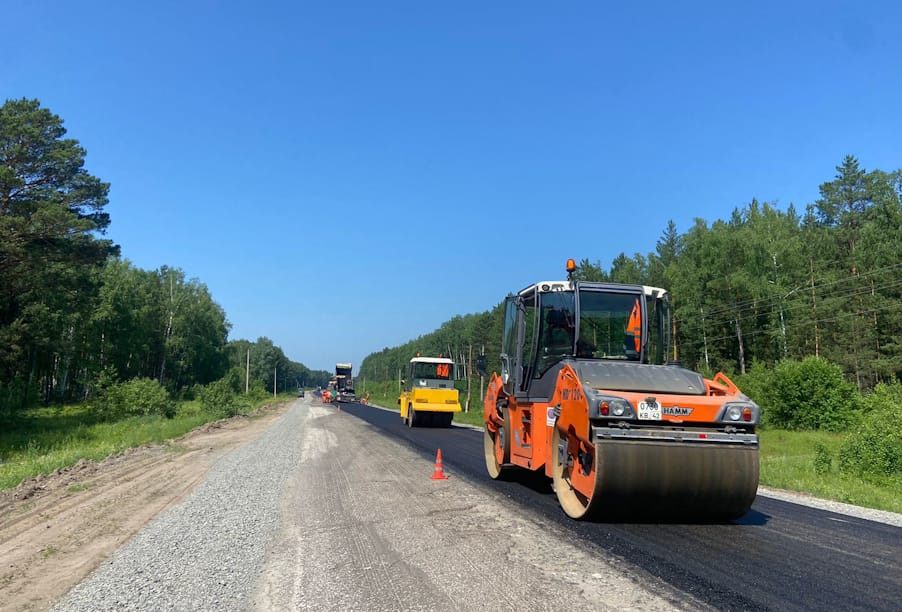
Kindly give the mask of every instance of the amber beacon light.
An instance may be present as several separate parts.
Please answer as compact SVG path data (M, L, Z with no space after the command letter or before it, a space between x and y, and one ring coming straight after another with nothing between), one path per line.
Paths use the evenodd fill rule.
M576 266L574 259L568 258L566 262L566 270L568 274L568 280L575 270Z

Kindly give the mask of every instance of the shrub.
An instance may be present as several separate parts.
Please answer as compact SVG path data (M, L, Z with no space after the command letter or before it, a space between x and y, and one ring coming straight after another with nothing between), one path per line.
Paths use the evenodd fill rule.
M167 391L156 380L144 378L108 385L103 385L98 388L96 404L103 415L111 419L116 419L128 416L155 415L171 418L176 414L176 404L170 398Z
M249 409L247 402L233 391L231 382L227 379L222 379L209 384L204 387L200 395L201 404L208 413L225 418L234 416Z
M253 380L255 381L251 381L249 388L249 395L257 399L260 399L271 396L271 392L267 390L262 382L258 380Z
M823 443L819 442L815 444L814 451L815 451L814 464L814 470L819 475L823 475L828 473L832 465L832 457L830 451Z
M864 406L869 410L858 429L847 438L840 449L839 460L840 471L860 476L891 476L902 473L902 385L897 384L891 385L880 385L864 399Z
M772 371L767 384L761 386L756 401L761 405L766 425L793 430L816 430L839 431L847 428L858 420L860 404L860 396L854 386L844 380L842 370L837 366L819 358L809 357L800 362L786 360L777 364Z
M239 394L243 393L245 388L245 374L244 370L238 367L232 367L225 375L222 380L226 382L229 387L234 393Z
M766 390L774 373L768 368L764 362L755 359L753 360L747 373L745 374L730 377L737 385L742 392L757 403L761 404L763 398L766 394Z
M865 412L868 413L883 410L888 406L893 405L902 408L902 384L895 382L891 384L878 384L872 392L863 396L862 401L862 406Z

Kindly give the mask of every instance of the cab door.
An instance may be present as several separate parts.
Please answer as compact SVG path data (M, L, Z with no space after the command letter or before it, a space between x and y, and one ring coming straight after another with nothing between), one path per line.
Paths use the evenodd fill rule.
M519 341L521 316L519 304L520 300L518 296L508 296L505 304L504 327L500 359L501 365L501 375L504 393L510 397L520 385L520 360L522 356L522 346Z

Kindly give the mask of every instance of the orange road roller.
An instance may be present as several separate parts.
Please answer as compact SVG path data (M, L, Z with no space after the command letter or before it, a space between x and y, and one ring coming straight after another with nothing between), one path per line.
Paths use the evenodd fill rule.
M563 511L573 519L652 516L703 521L736 519L747 513L755 499L759 476L759 443L756 429L761 410L722 372L710 379L666 359L671 350L671 316L667 291L650 286L573 281L574 260L567 260L568 280L538 282L506 298L500 373L492 374L485 396L484 429L485 460L489 475L496 480L525 470L549 476Z

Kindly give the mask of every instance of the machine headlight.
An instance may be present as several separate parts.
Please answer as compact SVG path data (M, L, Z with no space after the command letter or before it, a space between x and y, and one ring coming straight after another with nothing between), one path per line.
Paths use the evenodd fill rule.
M604 417L633 418L634 414L632 406L626 399L619 397L606 395L598 397L597 401L598 411L598 415Z
M758 405L751 401L743 401L739 402L729 402L724 405L722 409L718 420L722 422L735 423L741 422L751 424L757 424L759 417L759 409Z

